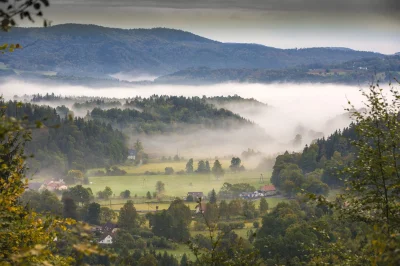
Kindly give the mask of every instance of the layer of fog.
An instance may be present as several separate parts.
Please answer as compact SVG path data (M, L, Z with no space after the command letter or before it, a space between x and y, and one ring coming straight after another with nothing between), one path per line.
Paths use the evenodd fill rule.
M55 93L56 95L73 96L89 96L119 98L129 98L137 96L146 97L156 94L160 95L207 96L227 96L236 94L244 98L254 98L260 102L267 103L269 107L252 108L236 106L233 111L261 126L269 136L277 141L271 143L267 138L254 137L251 130L244 129L236 132L200 131L185 137L179 136L174 137L168 136L161 136L149 137L130 135L131 139L143 138L144 145L149 147L152 152L161 151L173 156L178 149L186 157L196 154L203 154L208 157L219 156L226 154L234 154L238 155L249 147L267 154L281 152L286 149L293 150L294 146L288 145L294 138L296 134L302 134L303 140L301 147L314 139L323 135L327 136L335 130L348 126L350 121L348 116L343 115L345 107L348 107L347 100L351 101L356 108L361 107L362 96L358 87L340 85L304 84L275 84L271 85L259 84L225 84L202 86L188 86L168 85L140 86L133 88L120 88L122 87L97 89L80 86L51 85L27 83L15 80L10 80L0 85L0 92L7 98L12 98L14 95Z
M136 82L137 81L153 81L158 77L153 75L147 74L134 74L121 72L119 73L118 73L110 75L112 77L122 81Z

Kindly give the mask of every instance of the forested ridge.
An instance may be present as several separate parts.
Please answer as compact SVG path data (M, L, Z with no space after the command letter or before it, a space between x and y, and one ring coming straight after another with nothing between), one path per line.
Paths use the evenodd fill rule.
M171 73L193 67L209 67L213 69L232 68L245 68L278 69L316 63L327 64L340 63L354 59L370 57L382 57L383 55L377 53L330 48L282 49L253 44L223 43L204 38L188 32L164 28L144 29L133 29L129 30L108 28L94 25L65 24L46 28L14 28L11 32L5 33L0 32L0 36L4 42L17 42L24 43L30 46L20 52L4 56L0 60L12 69L30 70L55 71L59 70L58 74L66 76L82 76L101 77L107 74L133 71L158 75ZM41 49L42 43L46 43L46 50Z
M13 101L6 102L1 102L1 106L6 106L6 114L11 117L16 117L20 119L26 118L26 122L32 126L38 123L42 124L41 128L33 130L32 139L26 146L26 154L34 154L34 158L29 160L30 167L34 170L38 170L47 168L56 169L62 174L69 169L85 169L91 167L102 167L105 165L111 165L124 162L127 156L126 138L120 131L112 129L111 125L99 122L94 120L86 121L82 118L76 118L60 117L54 108L27 103L20 104L20 103Z
M183 132L191 129L187 126L198 126L195 128L222 129L228 129L235 128L246 125L253 125L251 122L228 110L221 108L217 108L213 105L208 103L206 98L194 97L190 98L173 96L160 96L154 95L148 98L135 98L131 100L127 100L123 107L126 109L119 109L115 108L106 110L102 110L98 108L94 109L91 113L91 117L96 120L104 121L112 124L121 129L133 127L135 132L149 134L175 132Z

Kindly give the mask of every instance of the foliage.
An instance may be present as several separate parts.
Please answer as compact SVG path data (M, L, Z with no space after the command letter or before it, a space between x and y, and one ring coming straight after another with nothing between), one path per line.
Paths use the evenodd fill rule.
M47 190L45 190L39 193L39 192L32 190L26 190L21 196L20 198L22 205L26 206L34 211L38 213L47 213L55 215L61 215L63 207L56 194L53 193Z
M259 207L259 211L261 215L265 214L268 210L269 208L268 203L264 197L262 198L261 198Z
M157 181L156 186L156 191L159 193L163 193L165 190L165 184L161 181Z
M230 167L231 171L235 172L242 171L245 169L243 168L245 167L241 166L241 159L238 157L234 157L231 159L231 163Z
M117 218L117 215L113 210L106 207L101 207L100 210L100 224L104 224L108 222L112 222L113 220Z
M120 193L121 198L127 199L131 197L130 196L131 192L128 190L126 190Z
M2 1L2 5L5 7L0 9L3 11L0 14L1 30L5 31L9 31L12 27L16 26L16 17L19 17L21 21L25 18L34 23L33 17L41 18L42 20L43 16L42 9L49 6L49 1L45 0L21 1L14 2L7 0ZM43 19L45 28L48 25L49 21Z
M62 195L62 199L69 198L73 200L75 202L79 204L84 204L89 202L93 196L91 191L90 188L85 188L81 186L83 185L76 185L78 186L71 187L66 191L64 191Z
M400 134L399 132L400 124L398 115L400 111L399 107L400 99L400 95L392 86L391 91L393 100L389 101L383 94L383 90L377 85L372 85L368 91L364 91L363 94L366 99L368 109L363 112L356 111L353 113L356 123L356 131L358 135L358 139L352 143L358 151L358 155L349 167L344 170L349 176L346 185L347 189L344 197L345 203L345 212L355 219L365 221L369 223L375 224L381 228L386 228L389 236L391 232L399 232L400 228L400 210L399 205L400 197L400 169L398 165L400 157Z
M75 232L80 227L73 225L77 223L71 219L59 220L52 216L39 215L28 208L21 205L19 198L23 193L27 184L24 180L25 178L24 174L26 169L24 151L24 146L25 142L30 140L30 131L22 121L7 117L3 111L0 120L0 162L1 166L0 171L0 238L1 260L3 265L21 265L46 264L67 265L78 261L82 252L89 254L96 251L89 243L85 237L82 237L79 244L71 238ZM68 242L67 247L77 255L74 258L69 255L72 253L64 253L56 246L55 237L70 237L71 241ZM46 192L43 196L49 200L53 197Z
M41 128L33 132L31 141L25 145L27 154L35 154L35 157L28 160L28 166L34 170L42 170L46 168L57 170L58 173L66 173L68 169L82 170L89 167L100 167L120 163L125 161L129 152L125 144L125 137L121 132L112 129L111 125L107 125L94 120L86 121L81 118L61 119L53 108L26 103L19 104L15 101L11 101L7 103L0 102L0 106L5 107L6 116L22 119L27 116L26 123L31 127L35 127L37 121L42 121Z
M218 179L223 176L224 176L225 173L220 162L218 161L220 160L216 160L213 165L212 170L212 172L217 179Z
M106 186L104 190L102 191L97 192L98 198L108 200L113 194L113 193L110 187Z
M118 218L118 224L119 228L124 229L130 231L139 226L138 215L138 214L134 206L133 201L129 200L128 200L120 210Z
M218 194L219 198L229 199L234 198L238 198L240 193L245 192L253 192L256 190L254 186L252 186L247 183L243 183L231 184L226 182L220 190Z
M194 168L193 167L193 160L192 158L190 159L189 160L186 165L186 173L193 173Z
M213 189L210 194L209 198L209 202L213 204L215 204L217 201L217 196L215 190Z
M166 167L165 170L165 174L168 175L174 174L174 169L171 167Z

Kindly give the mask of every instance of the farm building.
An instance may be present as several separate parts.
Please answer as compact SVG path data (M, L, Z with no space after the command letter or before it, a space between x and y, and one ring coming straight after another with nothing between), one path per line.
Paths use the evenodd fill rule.
M266 196L271 196L277 194L277 193L276 189L274 185L265 185L260 187L260 192L261 192Z
M200 198L200 199L204 199L205 198L203 192L188 192L187 195L187 197L192 196L195 202L196 201Z
M135 160L137 154L136 150L132 149L129 149L128 152L128 159L133 160Z

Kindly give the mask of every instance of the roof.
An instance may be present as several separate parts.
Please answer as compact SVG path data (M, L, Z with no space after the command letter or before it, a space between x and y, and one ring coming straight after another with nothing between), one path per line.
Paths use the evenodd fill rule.
M108 222L102 226L102 231L106 233L110 234L113 229L117 227L117 225L110 222Z
M203 192L188 192L188 196L189 194L194 195L198 194L203 195Z
M263 185L265 186L261 186L260 189L262 191L276 191L276 189L274 185Z
M28 189L30 189L37 190L41 187L42 183L36 182L28 182Z

